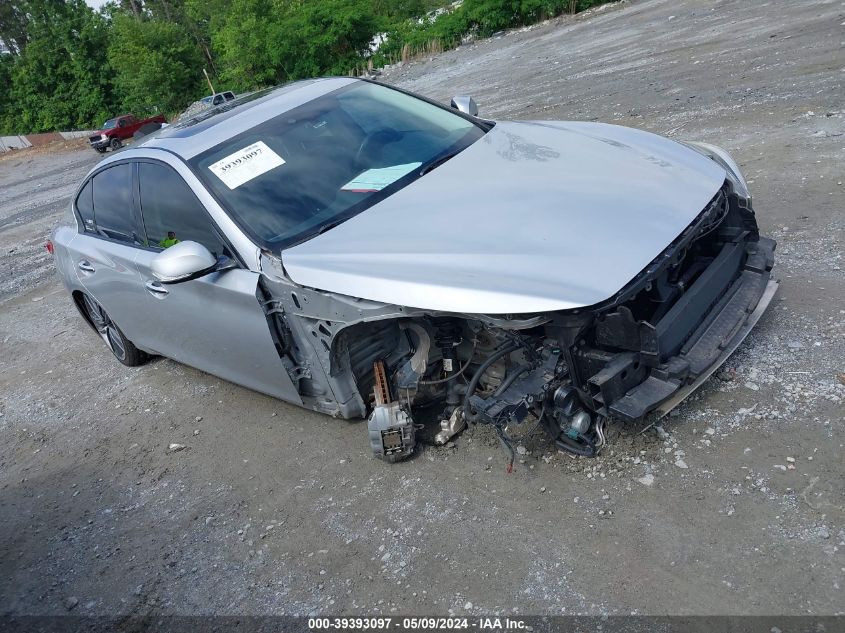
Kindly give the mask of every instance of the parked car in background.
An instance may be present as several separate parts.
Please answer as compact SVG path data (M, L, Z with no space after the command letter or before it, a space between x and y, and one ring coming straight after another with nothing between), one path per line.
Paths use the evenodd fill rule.
M473 99L455 96L452 109L399 89L349 77L299 82L261 92L177 124L100 163L82 180L65 221L47 244L76 306L122 364L139 365L150 355L163 355L264 393L340 418L369 418L367 438L375 456L393 462L413 453L418 422L433 422L441 445L471 424L490 424L514 459L510 430L529 421L540 425L561 450L592 457L602 448L606 421L636 421L655 410L665 414L720 366L753 328L778 286L771 276L775 242L760 235L747 184L734 160L719 147L697 142L681 143L636 129L591 122L495 121L479 118Z
M139 130L145 135L160 128L162 124L166 123L166 117L160 115L140 120L130 113L107 120L104 124L102 129L89 137L90 146L100 153L104 153L109 148L116 150L122 146L124 141L133 137Z
M235 100L235 94L230 91L226 91L213 94L205 97L200 100L205 106L216 106L228 101Z
M234 102L240 97L229 90L204 97L201 99L192 103L181 113L174 119L174 123L182 122L192 118L201 113L206 112L213 108L221 106L231 107ZM242 97L246 96L250 93L244 93L239 96Z

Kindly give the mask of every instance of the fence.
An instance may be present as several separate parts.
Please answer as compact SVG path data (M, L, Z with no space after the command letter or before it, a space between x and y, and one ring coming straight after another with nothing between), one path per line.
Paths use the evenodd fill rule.
M0 136L0 153L11 150L43 145L57 141L86 137L93 133L92 131L65 131L63 132L56 132L24 135Z

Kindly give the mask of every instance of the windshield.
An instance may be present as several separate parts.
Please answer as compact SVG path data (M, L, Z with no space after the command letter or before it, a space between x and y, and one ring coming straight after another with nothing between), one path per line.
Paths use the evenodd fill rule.
M365 82L356 82L280 115L201 154L190 162L194 169L234 219L260 246L274 251L302 241L332 227L401 189L483 136L485 128L449 110L390 88Z
M103 126L103 129L111 129L117 126L118 119L109 119L111 120L107 120Z

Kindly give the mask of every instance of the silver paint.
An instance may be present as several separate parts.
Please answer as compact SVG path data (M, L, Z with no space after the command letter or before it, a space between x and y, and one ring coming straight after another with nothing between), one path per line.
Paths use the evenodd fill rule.
M150 262L150 270L157 281L173 283L214 267L216 263L216 259L207 248L196 242L187 240L178 243L157 254Z
M461 112L473 116L478 116L479 111L475 100L470 96L456 96L451 99L450 105Z
M281 363L257 294L259 273L243 269L231 269L220 272L213 272L197 279L164 286L166 293L145 292L144 302L138 313L140 318L132 320L126 335L135 343L154 353L160 354L260 392L301 405L301 398ZM167 253L168 249L158 254L147 250L138 250L135 266L145 284L155 280L152 274L153 261Z
M454 158L373 207L320 236L282 252L283 263L292 280L304 286L401 305L452 312L501 314L549 311L591 306L612 296L649 264L703 209L725 180L725 170L713 161L683 145L643 131L598 123L528 122L499 122L487 135Z
M59 270L71 292L86 292L99 302L141 350L161 354L270 395L343 417L362 417L367 409L353 381L332 377L331 347L341 330L367 321L453 312L479 315L498 323L497 315L528 313L512 327L528 327L538 319L532 313L591 305L609 297L637 274L681 232L717 192L733 163L703 146L694 149L645 132L600 124L544 122L501 122L474 145L389 198L322 235L279 254L261 251L236 225L183 161L215 144L354 80L328 79L286 86L205 123L203 131L168 129L99 163L95 171L122 160L157 160L174 168L194 191L246 267L210 273L195 280L163 285L153 273L153 261L169 255L80 233L74 221L57 229L53 237ZM304 355L296 365L280 357L267 320L284 318ZM300 396L293 380L312 378L312 395ZM189 272L211 262L207 258L180 271Z

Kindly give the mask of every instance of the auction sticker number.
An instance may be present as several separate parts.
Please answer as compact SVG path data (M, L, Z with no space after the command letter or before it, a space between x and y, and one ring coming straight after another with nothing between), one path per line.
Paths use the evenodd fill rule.
M277 154L262 141L258 141L212 164L208 167L231 191L247 182L279 166L285 164L285 160Z
M363 630L368 630L387 629L391 627L392 618L386 617L367 617L345 618L309 618L308 623L309 629L314 630L348 630L352 629Z
M405 631L424 630L433 630L468 629L470 625L468 619L464 617L406 617L401 620L388 617L348 617L341 618L317 617L308 619L308 626L312 631L319 630L363 630L396 629Z

